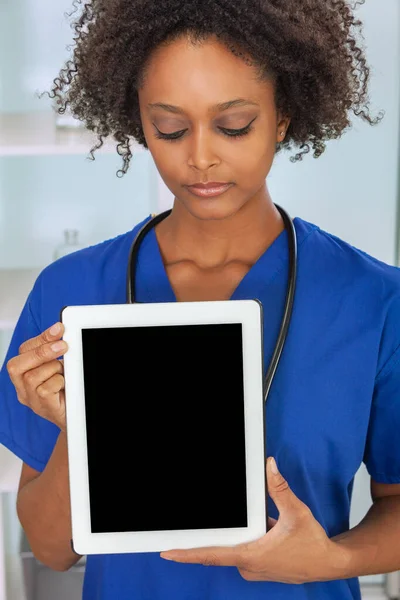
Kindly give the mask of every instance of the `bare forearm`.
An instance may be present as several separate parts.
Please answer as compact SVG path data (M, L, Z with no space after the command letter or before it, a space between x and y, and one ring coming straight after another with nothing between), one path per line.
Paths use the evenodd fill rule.
M358 525L350 530L332 538L332 541L336 542L345 550L348 557L344 570L342 578L346 578L377 574L383 574L400 570L400 496L377 498L365 517Z
M19 492L17 506L18 516L30 543L33 552L36 558L51 568L57 570L67 570L81 558L73 552L70 545L71 535L71 523L68 466L66 434L61 432L52 455L44 471L35 479L26 484Z

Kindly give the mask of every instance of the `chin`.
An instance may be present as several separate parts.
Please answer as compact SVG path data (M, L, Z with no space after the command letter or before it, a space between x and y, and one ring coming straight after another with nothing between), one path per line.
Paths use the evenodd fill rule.
M192 216L198 219L206 221L216 221L228 219L233 216L237 213L239 209L233 209L233 207L225 206L212 206L210 201L207 201L208 206L205 205L201 206L193 206L187 207Z
M232 217L242 208L243 204L221 197L221 198L216 197L208 199L204 198L186 200L181 202L191 215L197 219L207 221L216 221L228 219Z

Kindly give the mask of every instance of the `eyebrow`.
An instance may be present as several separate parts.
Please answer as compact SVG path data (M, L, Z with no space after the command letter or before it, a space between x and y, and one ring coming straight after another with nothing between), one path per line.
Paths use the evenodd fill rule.
M233 107L254 106L259 106L257 103L250 100L241 98L237 98L226 102L217 104L210 108L208 112L220 112L225 111ZM163 103L153 103L147 105L151 108L160 108L166 111L176 114L185 114L185 111L181 108L177 106L172 105Z

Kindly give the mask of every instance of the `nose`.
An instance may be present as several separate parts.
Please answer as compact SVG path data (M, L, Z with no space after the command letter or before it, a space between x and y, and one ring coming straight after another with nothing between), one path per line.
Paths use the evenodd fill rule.
M210 168L220 163L220 160L216 153L215 146L215 140L210 139L212 138L209 132L203 130L201 131L193 132L190 139L188 164L200 171L206 171Z

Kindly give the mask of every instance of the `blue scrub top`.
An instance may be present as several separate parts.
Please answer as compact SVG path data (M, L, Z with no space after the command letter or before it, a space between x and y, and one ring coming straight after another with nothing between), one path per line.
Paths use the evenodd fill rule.
M330 537L348 530L353 479L363 461L374 481L400 484L400 270L379 261L300 218L294 221L298 237L298 282L291 327L267 404L266 414L267 454L276 458L280 470L297 496L306 503ZM161 559L157 553L88 556L83 595L84 600L279 600L334 600L361 599L358 578L298 585L244 581L235 567L208 567L176 563ZM15 330L6 360L18 354L20 344L44 330L60 319L60 310L67 305L125 303L126 273L129 249L140 224L130 232L60 259L43 270L30 293ZM58 434L58 428L19 403L4 364L0 377L0 441L32 468L42 471L50 457ZM232 299L260 299L264 308L265 372L274 348L283 310L288 274L287 234L285 230L257 261L235 290ZM164 268L154 229L144 240L138 256L137 299L142 302L177 301ZM269 515L279 517L274 503L269 499ZM121 420L125 415L121 401ZM158 359L155 348L154 367Z

